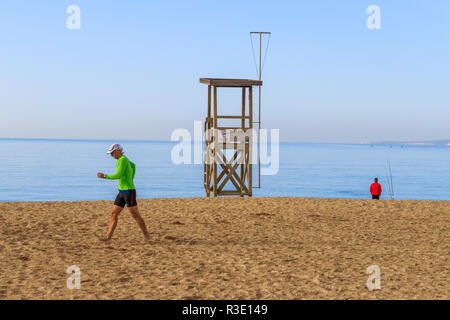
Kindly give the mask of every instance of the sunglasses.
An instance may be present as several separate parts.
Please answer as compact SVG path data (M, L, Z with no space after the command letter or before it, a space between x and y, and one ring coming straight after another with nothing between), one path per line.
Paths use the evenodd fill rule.
M110 155L113 157L114 157L114 153L116 150L113 151L113 153L112 151Z

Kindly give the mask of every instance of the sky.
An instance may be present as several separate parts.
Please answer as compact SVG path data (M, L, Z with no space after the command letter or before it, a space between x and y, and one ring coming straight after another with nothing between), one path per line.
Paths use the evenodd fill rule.
M280 140L294 142L341 142L356 143L389 140L429 140L450 138L450 60L450 0L367 0L225 1L204 0L183 1L1 0L0 8L0 137L35 138L169 140L173 131L183 127L193 132L194 120L205 121L207 105L207 87L198 81L202 77L257 79L249 31L272 31L263 71L262 128L280 129ZM240 107L240 90L219 89L219 113L232 114ZM371 4L380 7L381 30L369 30L366 23L370 15L366 11ZM69 29L66 24L70 16L66 11L70 5L78 5L81 11L79 29Z

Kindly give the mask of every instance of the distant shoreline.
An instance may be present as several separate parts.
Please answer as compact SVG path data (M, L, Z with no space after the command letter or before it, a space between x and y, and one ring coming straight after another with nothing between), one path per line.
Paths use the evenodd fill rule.
M370 144L387 145L400 145L421 146L450 146L450 139L446 140L440 140L420 141L390 141L374 142Z

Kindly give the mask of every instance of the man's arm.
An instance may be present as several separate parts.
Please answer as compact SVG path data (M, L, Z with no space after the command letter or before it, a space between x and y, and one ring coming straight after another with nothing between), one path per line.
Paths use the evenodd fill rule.
M130 164L132 171L132 178L133 180L135 175L136 169L136 167L134 163L132 162L130 162Z
M119 159L117 164L116 173L111 175L106 175L105 173L104 178L106 179L113 180L120 179L123 174L124 173L126 168L126 163L127 165L125 158L124 159L123 157Z

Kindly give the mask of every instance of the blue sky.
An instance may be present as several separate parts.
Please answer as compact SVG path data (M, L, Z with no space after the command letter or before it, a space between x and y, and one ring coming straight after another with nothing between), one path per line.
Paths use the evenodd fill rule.
M44 0L40 1L4 0L0 2L0 137L107 139L144 139L167 140L176 128L193 129L193 120L203 120L206 115L206 86L199 84L199 77L257 78L249 35L249 31L272 31L272 35L263 74L263 128L279 128L281 141L320 142L362 142L382 140L420 140L450 138L450 89L450 0L403 0L289 1L160 1ZM219 110L232 112L240 102L240 93L228 91L219 96ZM81 8L81 30L68 30L66 8L73 3ZM367 30L368 5L378 5L381 10L381 30Z

